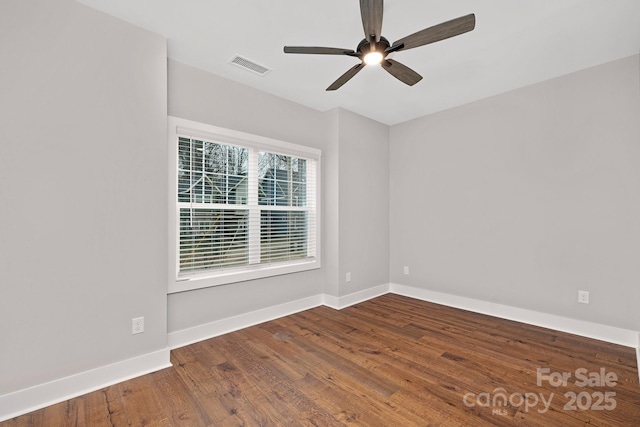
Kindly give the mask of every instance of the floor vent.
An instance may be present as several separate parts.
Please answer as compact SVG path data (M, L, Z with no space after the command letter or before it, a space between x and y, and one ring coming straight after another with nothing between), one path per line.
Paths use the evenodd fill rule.
M257 74L261 76L265 75L272 70L268 68L255 62L243 57L239 55L235 55L228 63L235 65L239 67Z

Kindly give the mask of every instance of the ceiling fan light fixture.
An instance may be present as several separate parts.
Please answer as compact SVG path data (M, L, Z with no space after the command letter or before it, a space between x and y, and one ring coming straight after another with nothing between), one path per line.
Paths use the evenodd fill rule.
M368 53L364 56L363 60L367 65L371 65L380 64L383 58L383 54L377 51L373 51Z

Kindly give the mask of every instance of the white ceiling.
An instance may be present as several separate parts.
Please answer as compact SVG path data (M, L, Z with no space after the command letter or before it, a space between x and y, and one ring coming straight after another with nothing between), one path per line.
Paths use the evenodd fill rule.
M494 95L640 52L640 0L389 0L385 2L382 35L392 42L424 28L470 13L476 14L476 28L471 32L433 44L393 54L393 58L417 71L425 78L413 87L405 86L378 66L368 66L336 92L325 92L326 87L356 63L357 59L345 56L311 55L285 55L282 46L322 46L355 49L360 40L364 38L358 0L326 0L320 1L274 0L77 0L82 3L164 36L168 39L168 56L173 59L321 111L341 107L390 125ZM228 63L236 53L273 70L263 77Z

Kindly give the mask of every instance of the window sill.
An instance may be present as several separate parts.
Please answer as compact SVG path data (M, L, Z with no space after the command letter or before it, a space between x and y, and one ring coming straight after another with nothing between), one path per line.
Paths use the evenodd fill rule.
M274 264L269 266L260 265L253 269L241 268L243 269L229 269L224 271L206 272L178 278L169 283L169 287L168 294L176 293L205 288L252 280L266 278L281 275L295 273L317 269L321 267L319 259L302 261L294 264L289 263L285 265Z

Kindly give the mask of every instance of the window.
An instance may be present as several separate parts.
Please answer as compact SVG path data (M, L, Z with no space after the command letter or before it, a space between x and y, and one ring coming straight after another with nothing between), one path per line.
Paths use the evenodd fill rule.
M319 210L318 206L320 150L169 117L169 140L173 175L170 234L173 258L169 293L173 292L319 268Z

